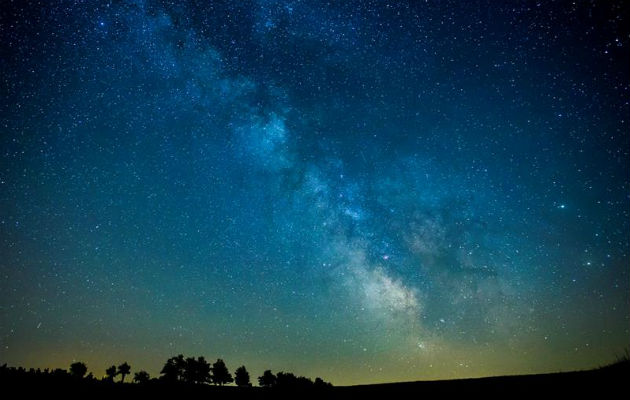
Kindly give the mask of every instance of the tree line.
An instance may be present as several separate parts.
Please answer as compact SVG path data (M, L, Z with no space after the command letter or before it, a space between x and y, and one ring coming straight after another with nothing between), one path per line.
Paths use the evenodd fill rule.
M210 363L202 356L196 357L185 357L181 354L170 358L166 361L160 372L160 376L152 379L147 371L141 370L134 373L132 381L137 384L148 384L152 382L160 382L173 384L204 385L212 384L221 386L233 383L239 387L252 387L249 373L244 365L237 368L232 376L224 361L219 358L214 363ZM267 388L292 389L320 389L333 386L331 384L318 377L314 381L309 378L282 371L275 374L270 370L266 370L257 380L259 386ZM86 363L76 361L72 363L67 371L58 368L53 370L46 369L42 370L38 369L10 368L5 364L0 367L0 372L4 374L8 372L33 375L45 375L85 380L98 380L89 372ZM114 383L116 377L120 377L119 383L124 383L126 377L131 374L131 367L126 361L117 366L113 365L107 368L102 381Z

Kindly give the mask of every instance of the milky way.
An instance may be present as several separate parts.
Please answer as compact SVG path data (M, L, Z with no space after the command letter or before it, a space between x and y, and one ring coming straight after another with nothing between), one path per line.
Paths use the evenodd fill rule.
M588 3L507 2L315 1L57 1L43 2L18 1L3 5L1 22L0 183L0 361L30 367L67 367L72 360L84 360L97 377L110 365L124 361L157 375L166 358L180 353L225 359L230 369L244 363L255 377L267 368L322 378L341 384L529 373L588 368L608 363L629 347L630 136L628 131L630 87L628 8L622 2Z

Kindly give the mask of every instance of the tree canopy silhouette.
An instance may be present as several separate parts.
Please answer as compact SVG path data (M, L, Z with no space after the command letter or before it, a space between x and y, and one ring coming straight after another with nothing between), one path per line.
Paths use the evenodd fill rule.
M282 372L282 371L277 373L276 378L276 383L275 387L288 388L292 388L298 386L298 378L293 373L287 372Z
M118 374L122 375L121 376L121 382L125 382L124 381L125 376L129 374L131 369L130 365L126 362L124 362L124 363L118 366Z
M183 380L186 361L183 355L179 354L178 356L169 358L160 372L163 380L170 382L180 381Z
M222 386L222 385L233 382L233 379L226 366L222 359L218 359L214 364L213 362L212 370L213 374L212 375L212 379L213 383L217 384Z
M240 387L251 387L251 377L245 366L238 367L235 371L234 378L230 373L223 359L218 359L211 366L203 356L195 357L185 357L180 354L168 359L163 366L160 379L165 382L173 383L178 382L196 385L210 383L221 386L234 382ZM259 386L287 389L295 388L300 389L315 389L333 386L318 377L314 383L311 379L286 372L279 372L277 376L273 374L271 370L265 370L262 376L258 377ZM140 382L135 377L134 381Z
M211 365L207 362L203 356L200 356L196 359L193 357L186 358L185 362L183 366L183 378L185 382L190 383L196 384L203 383L209 383L211 380Z
M314 382L314 387L318 389L330 388L333 385L329 382L325 382L322 378L318 377L317 376Z
M303 376L296 376L295 374L288 372L279 372L275 376L270 370L266 370L258 379L260 386L292 391L293 390L313 390L311 389L319 390L332 387L332 384L326 382L322 379L318 377L316 378L315 382L308 378Z
M270 371L272 370L265 370L262 376L258 377L258 381L260 386L265 387L270 387L275 386L276 382L276 376Z
M242 387L246 387L251 386L250 377L249 373L248 372L245 367L246 366L241 366L235 370L235 382L237 386Z
M87 367L85 363L81 362L75 362L70 365L70 374L75 377L79 378L83 378L87 372Z
M148 372L141 370L143 371L136 372L134 375L133 381L137 383L142 384L149 382L150 378L150 376Z
M107 368L105 372L108 380L112 381L112 383L114 378L117 374L117 369L115 365L110 366L112 367Z

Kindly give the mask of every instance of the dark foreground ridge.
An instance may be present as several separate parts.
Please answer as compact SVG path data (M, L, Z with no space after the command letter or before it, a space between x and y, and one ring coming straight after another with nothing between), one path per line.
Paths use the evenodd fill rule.
M560 398L564 399L589 397L597 399L618 397L620 393L627 393L628 386L627 382L630 377L630 361L624 360L608 366L592 370L532 375L524 375L452 380L407 382L371 385L364 385L345 387L335 387L335 393L340 398L359 398L363 396L374 396L380 398L396 399L405 397L429 399L452 395L477 395L486 398L528 398L536 400L542 396L546 398Z
M608 398L617 397L627 392L627 381L630 377L630 361L624 360L611 365L593 370L533 375L508 376L457 380L425 381L334 387L329 385L315 386L254 387L222 386L153 380L141 383L127 383L77 377L60 369L46 373L4 366L0 366L0 384L4 394L12 394L11 398L23 398L37 396L74 398L145 399L157 398L198 399L261 399L292 398L353 399L372 398L381 399L416 398L429 399L452 395L478 395L487 398L536 398L540 396L564 398Z

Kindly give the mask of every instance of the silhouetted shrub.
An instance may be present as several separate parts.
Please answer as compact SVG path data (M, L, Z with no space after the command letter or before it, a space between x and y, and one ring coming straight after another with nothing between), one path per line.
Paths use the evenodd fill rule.
M145 384L149 382L150 378L148 372L144 371L139 371L134 374L134 376L133 381L139 384Z
M59 368L55 368L51 373L52 376L58 377L62 378L67 377L70 375L67 371ZM18 368L18 372L23 373L27 372L26 371L24 368L20 367Z

